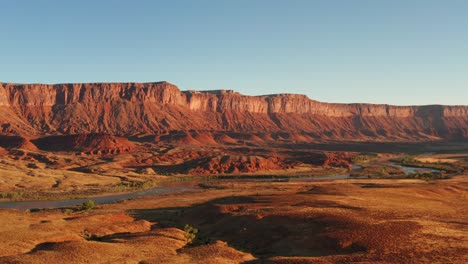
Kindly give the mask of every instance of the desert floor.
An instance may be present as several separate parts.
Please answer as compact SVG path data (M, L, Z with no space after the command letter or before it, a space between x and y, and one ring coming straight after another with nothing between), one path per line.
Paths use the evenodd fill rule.
M251 181L215 182L203 188L181 193L130 200L115 204L101 205L90 211L75 211L58 209L35 212L0 209L0 263L346 263L353 262L394 263L466 263L468 256L468 205L467 201L468 177L461 175L451 179L431 181L404 179L395 180L379 179L353 179L326 181L288 182L259 182ZM199 229L193 242L189 244L183 227L188 224Z

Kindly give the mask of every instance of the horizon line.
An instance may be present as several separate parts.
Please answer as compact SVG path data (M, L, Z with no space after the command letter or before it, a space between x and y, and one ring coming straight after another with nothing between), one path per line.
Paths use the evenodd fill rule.
M208 93L218 91L230 91L237 94L241 96L254 97L266 97L273 96L290 95L294 95L305 96L307 99L321 103L333 104L352 105L357 105L361 104L366 105L378 105L393 106L402 107L425 106L450 106L467 107L468 105L458 104L443 104L439 103L419 104L404 105L400 104L383 103L361 102L352 102L348 103L338 102L322 101L310 98L307 94L297 93L285 93L263 94L251 95L253 94L244 94L237 91L233 89L212 89L204 90L186 89L182 89L177 85L171 82L163 80L165 81L142 81L144 82L136 81L100 81L78 82L59 82L55 83L39 82L6 82L0 81L0 84L21 85L48 85L52 86L61 85L86 84L161 84L166 83L174 86L182 92L193 92Z

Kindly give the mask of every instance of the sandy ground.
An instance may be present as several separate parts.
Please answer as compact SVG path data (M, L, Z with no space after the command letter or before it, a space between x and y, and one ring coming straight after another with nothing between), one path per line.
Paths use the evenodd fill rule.
M0 263L244 263L347 263L351 262L372 263L466 263L468 259L468 206L467 202L468 178L463 175L452 179L429 182L418 180L346 180L303 182L229 182L220 183L212 188L196 190L181 194L142 198L109 205L103 205L89 212L64 213L60 210L34 212L25 212L13 210L0 210ZM196 227L199 231L193 244L187 244L183 227L187 224Z

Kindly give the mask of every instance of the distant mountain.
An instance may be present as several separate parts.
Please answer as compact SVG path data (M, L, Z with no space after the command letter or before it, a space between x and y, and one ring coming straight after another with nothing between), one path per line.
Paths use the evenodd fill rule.
M0 83L0 133L4 135L17 135L34 138L46 135L64 135L94 133L105 133L118 136L161 135L176 131L195 131L214 134L221 139L220 133L226 133L225 139L234 133L244 133L257 135L262 140L281 138L296 141L344 140L389 141L408 141L468 139L468 105L448 106L438 105L416 106L398 106L370 104L334 104L315 101L304 95L288 94L257 96L245 96L233 91L220 90L216 91L180 91L176 86L166 82L154 83L89 83L48 85L44 84L18 84Z

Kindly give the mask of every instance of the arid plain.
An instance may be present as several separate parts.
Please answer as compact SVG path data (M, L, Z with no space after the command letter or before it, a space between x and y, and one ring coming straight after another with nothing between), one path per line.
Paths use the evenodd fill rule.
M1 129L0 144L0 237L0 263L353 263L465 263L468 257L467 224L468 106L417 106L405 107L363 104L328 104L311 100L301 95L244 96L232 91L182 92L173 85L163 82L144 84L89 84L33 85L0 84Z

